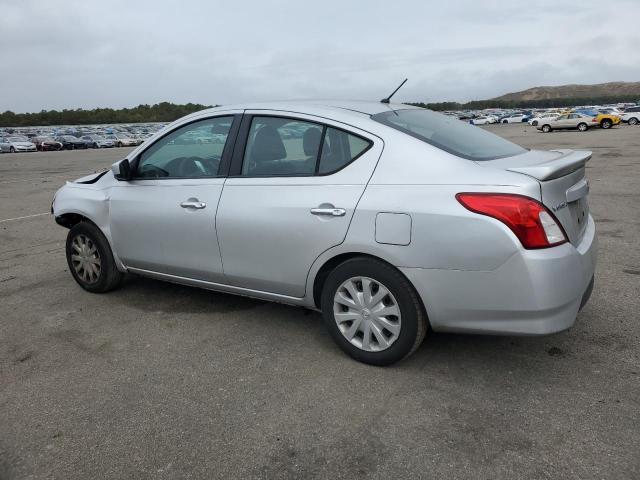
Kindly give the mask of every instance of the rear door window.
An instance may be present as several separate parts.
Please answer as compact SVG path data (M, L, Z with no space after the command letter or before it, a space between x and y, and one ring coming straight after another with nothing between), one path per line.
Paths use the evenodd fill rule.
M359 157L371 146L372 142L356 135L340 129L304 120L290 118L267 116L254 116L251 121L240 175L249 177L264 176L303 176L326 175L335 173Z

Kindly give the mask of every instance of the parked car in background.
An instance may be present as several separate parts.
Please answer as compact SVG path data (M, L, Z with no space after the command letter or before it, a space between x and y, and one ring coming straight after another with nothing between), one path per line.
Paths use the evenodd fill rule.
M137 146L137 141L127 134L119 133L112 134L106 135L106 139L113 141L114 145L118 147L131 146Z
M80 138L86 143L89 148L113 148L114 146L113 141L99 135L93 134L89 135L85 135Z
M509 116L502 119L501 118L501 123L505 124L510 123L520 123L527 122L529 118L529 117L523 114L515 114Z
M182 118L165 129L165 134L135 149L109 170L66 183L55 195L51 209L56 222L68 230L65 250L70 274L83 290L98 293L116 289L127 272L164 280L320 310L332 338L349 355L368 364L387 365L407 357L418 348L428 330L494 334L542 335L569 329L592 291L596 257L595 224L589 212L586 167L592 152L566 150L530 151L480 128L425 109L399 104L340 102L283 102L208 109ZM223 143L180 142L181 137L196 138L209 132L224 136Z
M560 115L554 118L550 118L545 120L541 120L536 128L546 133L553 131L551 130L572 129L576 129L580 131L586 131L593 126L593 117L579 113L571 113Z
M618 115L606 113L601 112L596 110L580 109L575 109L574 112L575 113L587 115L592 117L591 123L599 126L604 129L608 129L615 125L621 124L621 119Z
M621 118L622 121L627 123L630 125L636 125L640 123L640 106L636 106L627 108Z
M64 149L70 150L77 149L86 149L87 147L86 142L72 135L61 135L54 138L58 142L62 143Z
M531 118L528 122L529 124L533 126L537 126L541 121L550 120L557 118L560 115L557 113L545 113L538 116Z
M493 117L481 116L470 120L469 123L475 125L482 125L495 123L496 121Z
M29 140L26 136L16 135L10 135L12 136L3 137L0 141L0 152L5 153L33 152L37 151L34 143Z
M61 142L55 140L54 138L45 136L36 136L30 140L35 144L38 151L53 151L62 150L63 146Z

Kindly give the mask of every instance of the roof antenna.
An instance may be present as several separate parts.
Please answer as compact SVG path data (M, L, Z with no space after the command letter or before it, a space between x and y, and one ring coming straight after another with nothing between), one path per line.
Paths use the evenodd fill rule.
M389 96L381 100L380 102L384 104L389 104L390 102L391 97L406 83L408 79L405 79Z

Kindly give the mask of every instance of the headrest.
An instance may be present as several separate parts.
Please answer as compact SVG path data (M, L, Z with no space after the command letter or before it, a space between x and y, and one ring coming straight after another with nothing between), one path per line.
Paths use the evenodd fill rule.
M276 128L270 125L264 125L257 133L255 137L251 153L252 159L256 162L279 160L287 157L287 153L281 138Z

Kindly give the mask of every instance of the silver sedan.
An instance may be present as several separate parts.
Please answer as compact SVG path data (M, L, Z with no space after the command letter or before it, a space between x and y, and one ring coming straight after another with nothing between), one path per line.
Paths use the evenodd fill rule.
M387 366L405 357L417 349L428 330L494 334L548 334L570 328L590 295L595 271L596 234L587 199L589 189L584 168L592 153L568 150L530 151L471 125L424 109L370 102L294 102L217 107L184 117L163 129L107 171L69 182L57 192L52 207L57 223L69 229L66 252L70 272L79 285L89 292L104 292L117 288L126 273L321 310L330 335L344 351L359 361ZM194 142L195 138L216 138L215 142Z

